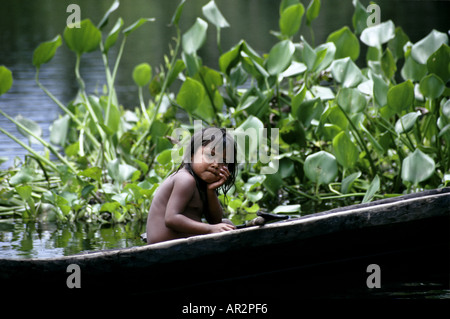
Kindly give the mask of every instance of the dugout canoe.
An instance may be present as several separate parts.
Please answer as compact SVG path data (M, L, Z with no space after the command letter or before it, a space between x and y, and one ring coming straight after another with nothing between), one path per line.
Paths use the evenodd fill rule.
M205 235L144 246L44 259L0 259L0 286L3 291L27 292L32 295L41 293L42 289L55 295L83 296L87 294L123 296L128 295L145 296L151 300L163 296L187 296L191 298L202 296L256 298L288 298L295 291L295 297L324 298L373 295L373 287L368 286L370 271L369 265L377 265L381 271L381 284L384 289L405 283L430 280L449 290L450 222L450 188L443 188L331 210L281 222L246 228L218 234ZM79 265L81 288L67 288L67 282L73 270L67 271L70 264Z

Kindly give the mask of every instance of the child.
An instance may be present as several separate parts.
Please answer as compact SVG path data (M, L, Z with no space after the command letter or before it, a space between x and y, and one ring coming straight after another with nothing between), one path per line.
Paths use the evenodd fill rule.
M185 152L182 163L176 172L168 177L160 186L153 199L148 216L147 225L147 244L169 240L203 234L222 232L236 229L231 222L222 222L223 212L222 208L217 197L217 191L220 187L224 195L234 185L237 166L236 161L236 147L233 139L224 129L212 128L206 128L194 134L190 141L190 145ZM202 222L203 215L209 224Z

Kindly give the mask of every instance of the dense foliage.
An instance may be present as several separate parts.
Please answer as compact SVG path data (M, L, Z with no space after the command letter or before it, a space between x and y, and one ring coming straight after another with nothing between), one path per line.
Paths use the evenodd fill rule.
M155 190L177 165L171 155L177 141L169 137L180 126L193 132L193 120L202 120L205 125L241 129L279 128L279 168L275 174L263 174L266 162L242 164L235 188L222 202L235 224L254 217L258 210L299 214L301 205L337 202L341 205L447 185L450 179L450 90L447 85L450 79L450 51L447 34L434 30L418 42L412 43L401 28L388 21L367 27L370 12L356 0L351 29L345 26L329 35L326 43L315 46L299 36L303 18L313 36L312 24L320 11L320 0L311 0L306 8L297 0L282 0L280 6L279 31L273 33L279 40L265 55L257 54L244 39L224 52L220 42L221 29L229 26L213 0L203 7L202 14L185 33L181 34L179 22L186 1L182 0L172 18L171 25L178 32L174 45L158 73L147 62L136 66L132 75L139 89L140 107L133 111L123 108L118 101L114 85L124 46L134 30L153 19L140 19L125 29L122 17L107 31L108 20L120 4L116 0L97 26L88 19L81 21L81 28L66 27L63 34L37 46L32 61L36 69L36 83L62 109L62 115L52 124L50 141L41 140L39 125L23 117L11 118L0 109L1 114L15 123L22 134L41 143L47 151L43 156L0 127L1 131L30 151L23 165L0 172L0 215L5 216L20 215L23 219L52 218L62 221L124 222L145 219ZM65 106L39 80L39 69L52 59L63 40L75 54L76 64L74 71L79 85L79 95ZM83 53L100 50L105 68L106 83L103 94L88 95L79 71ZM204 65L198 51L206 40L209 25L217 29L217 46L221 53L217 70ZM0 66L0 94L8 92L14 78L6 67ZM121 45L112 68L108 52L118 41ZM145 102L142 93L147 88L153 97ZM368 47L365 58L359 58L362 44ZM182 81L177 93L170 91L176 81ZM180 111L187 116L183 124L179 119ZM247 146L246 157L256 150Z

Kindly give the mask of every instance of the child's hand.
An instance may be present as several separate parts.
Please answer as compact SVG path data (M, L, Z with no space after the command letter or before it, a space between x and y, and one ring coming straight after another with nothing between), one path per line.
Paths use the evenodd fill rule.
M214 182L207 185L208 190L212 190L216 189L224 184L230 175L230 173L227 167L225 166L220 166L218 170L219 172L218 176L219 178L218 180Z
M211 227L209 234L210 233L216 233L228 231L236 229L235 228L235 226L227 223L221 223L217 224L210 225Z

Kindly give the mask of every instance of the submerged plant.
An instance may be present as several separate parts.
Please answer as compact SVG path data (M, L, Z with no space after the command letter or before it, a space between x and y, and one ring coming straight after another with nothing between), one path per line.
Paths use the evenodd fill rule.
M52 125L50 142L42 140L32 121L5 116L17 125L21 133L38 141L58 160L50 160L49 154L41 155L0 127L2 131L30 152L23 165L0 173L0 214L6 216L18 214L25 218L37 218L44 210L52 210L59 220L72 221L77 219L104 222L124 222L145 218L154 193L160 182L177 166L171 156L177 142L168 137L181 125L193 131L193 119L199 119L206 125L233 128L239 131L276 128L280 131L278 168L274 174L266 174L269 163L260 160L242 165L234 190L228 199L220 197L232 220L237 224L254 217L259 209L299 215L301 204L337 201L346 204L414 191L418 189L444 187L450 181L450 107L448 83L450 79L448 34L434 30L422 40L412 44L402 29L390 21L367 27L367 11L358 0L354 1L353 29L346 26L329 34L326 43L315 46L313 22L320 13L320 0L311 0L306 8L299 0L282 0L280 6L279 31L273 32L279 41L262 56L244 40L227 49L221 46L221 30L230 26L213 0L202 8L202 16L182 35L179 24L185 1L181 0L170 23L176 30L175 47L165 59L165 65L158 69L145 62L135 67L132 76L138 88L139 106L135 111L123 109L118 100L114 85L126 40L134 30L152 19L140 19L125 29L121 18L106 32L107 21L120 4L116 0L96 27L90 20L82 20L80 29L66 27L63 34L38 46L33 55L37 85L62 109L62 115ZM39 69L52 59L63 40L76 55L75 75L80 88L77 97L66 106L39 82ZM100 49L105 70L106 86L104 95L88 95L79 71L83 53ZM208 21L217 29L217 47L220 53L217 70L204 65L198 52L207 40ZM3 65L0 69L0 94L7 92L12 84L12 73ZM120 39L120 49L112 70L108 51ZM300 35L303 17L311 33L311 45ZM183 111L190 121L182 124L174 115ZM242 150L247 158L255 155L255 148L247 147ZM145 102L142 92L147 87L153 97ZM360 57L361 45L367 46L367 56ZM177 92L171 92L172 83L181 82Z

